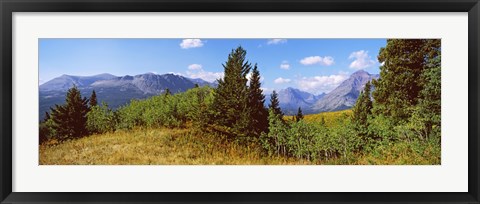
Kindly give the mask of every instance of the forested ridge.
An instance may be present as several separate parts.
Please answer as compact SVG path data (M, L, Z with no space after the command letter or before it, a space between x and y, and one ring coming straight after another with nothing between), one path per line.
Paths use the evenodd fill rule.
M279 105L278 97L275 91L270 96L269 105L265 107L265 95L261 88L261 75L257 64L250 63L247 59L247 51L240 47L232 50L223 66L225 75L219 80L217 88L196 86L184 92L173 94L168 90L161 94L142 100L135 100L115 110L110 109L106 103L98 104L94 90L88 98L82 97L79 90L75 86L67 91L65 104L53 106L40 123L39 135L41 163L46 164L53 163L48 157L51 151L73 145L77 141L88 143L89 136L96 139L107 138L128 138L131 131L131 138L142 132L153 141L151 145L165 146L176 149L180 144L189 149L188 157L178 161L157 161L162 164L209 162L204 154L222 158L220 163L237 164L253 163L268 164L432 164L440 164L441 118L441 49L440 39L389 39L386 46L379 50L378 60L381 64L380 77L367 83L352 109L336 113L327 113L304 115L300 107L295 116L284 116ZM150 132L162 132L162 139L158 142ZM111 164L99 158L100 164ZM133 159L132 164L144 164ZM242 159L228 161L229 157Z

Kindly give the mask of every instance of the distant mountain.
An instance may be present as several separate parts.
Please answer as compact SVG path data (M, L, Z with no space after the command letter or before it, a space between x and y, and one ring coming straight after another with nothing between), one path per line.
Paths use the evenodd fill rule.
M187 78L195 84L198 84L200 86L208 86L206 85L213 87L217 87L218 85L217 81L211 82L206 81L200 78Z
M53 79L39 86L40 91L66 91L74 85L75 85L80 88L87 87L91 85L93 83L100 80L106 80L116 78L116 76L109 74L98 74L100 75L88 76L79 76L63 75L59 77Z
M297 113L299 107L301 108L303 113L306 114L315 113L311 108L313 104L324 96L324 94L316 95L306 92L290 87L280 90L278 93L279 103L280 101L280 106L285 115L292 115ZM269 101L270 96L267 100Z
M97 81L91 84L92 88L101 90L102 89L115 88L120 90L124 92L129 91L142 92L147 95L150 94L156 95L162 93L168 88L172 93L183 92L189 89L194 87L195 85L191 80L185 77L177 75L171 74L158 75L151 73L141 74L141 75L117 77L112 79L107 80L103 80Z
M167 88L173 93L183 92L194 87L196 83L200 86L216 86L216 84L205 81L201 79L191 79L183 76L172 74L166 74L160 75L152 73L148 73L132 76L127 75L119 77L109 74L104 74L92 76L75 76L63 75L47 82L39 86L40 94L40 107L39 109L41 120L44 116L46 111L50 111L50 107L54 107L54 104L63 104L65 100L66 91L74 85L78 87L83 97L89 97L94 89L97 94L98 102L104 101L112 108L117 108L128 103L133 99L141 99L146 98L163 93Z
M367 82L373 79L377 79L380 76L377 74L370 74L365 71L361 70L352 74L348 79L343 82L336 88L327 94L321 99L316 102L311 108L313 112L319 112L334 111L348 109L353 107L360 93L364 87Z

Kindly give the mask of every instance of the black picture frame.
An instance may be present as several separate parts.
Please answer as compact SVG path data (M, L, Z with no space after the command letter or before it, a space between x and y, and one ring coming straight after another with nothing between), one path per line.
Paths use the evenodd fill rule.
M374 202L425 203L479 203L479 145L479 85L480 80L479 63L479 20L480 6L478 0L386 0L382 1L374 0L298 0L232 0L228 1L214 0L64 0L0 0L1 23L0 42L1 51L0 60L1 64L0 115L0 199L1 203L121 203L259 203L370 203ZM12 12L468 12L468 91L469 97L468 110L468 192L462 193L287 193L112 193L34 193L12 192L12 53Z

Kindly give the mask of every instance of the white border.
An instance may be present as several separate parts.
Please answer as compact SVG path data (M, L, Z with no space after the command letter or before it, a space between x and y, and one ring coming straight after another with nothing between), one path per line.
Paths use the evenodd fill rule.
M468 120L467 13L280 13L14 13L13 21L13 192L72 192L77 191L100 192L130 192L213 191L217 192L234 191L254 192L258 191L335 192L466 192L468 181L467 168ZM202 38L442 38L442 165L436 166L38 166L38 72L38 38L192 38Z

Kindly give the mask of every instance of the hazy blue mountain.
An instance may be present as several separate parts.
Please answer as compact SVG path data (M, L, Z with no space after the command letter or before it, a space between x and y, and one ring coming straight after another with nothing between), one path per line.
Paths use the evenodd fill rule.
M50 111L50 107L54 107L54 104L63 104L65 100L66 91L75 84L79 89L83 97L89 97L94 89L97 94L98 102L104 101L112 108L117 108L128 103L133 99L142 99L163 93L168 88L171 93L183 92L194 87L196 83L202 86L216 86L215 84L199 79L191 79L179 75L171 74L166 74L160 75L152 73L147 73L138 75L117 77L110 74L104 74L92 76L75 76L63 75L47 82L39 86L40 92L39 94L40 98L39 110L41 120L44 116L46 111Z
M207 86L207 85L211 87L217 87L218 85L217 81L211 82L206 81L200 78L187 78L195 84L198 84L200 86Z
M316 102L311 108L314 112L318 112L335 111L347 109L353 107L360 93L364 88L365 84L373 79L376 79L380 76L377 74L370 74L364 70L360 70L352 74L348 79L343 82L336 88L327 94L321 99Z
M292 115L297 113L299 107L301 108L303 113L308 114L316 112L311 109L312 105L324 96L324 94L316 95L306 92L290 87L278 91L278 97L282 111L287 115ZM266 95L266 105L268 106L270 98L270 95Z
M110 74L104 73L106 74L102 74L91 76L79 76L63 75L59 77L53 79L39 86L40 91L65 91L72 87L74 85L75 85L80 88L87 87L91 85L93 83L100 80L106 80L116 78L116 76Z
M141 75L117 77L112 79L107 80L103 80L97 81L91 84L91 87L97 90L115 88L123 92L129 92L133 91L142 92L147 95L151 94L155 95L159 94L163 92L168 88L172 93L183 92L189 89L194 87L195 84L192 81L185 77L173 74L168 74L160 75L152 73L141 74Z

